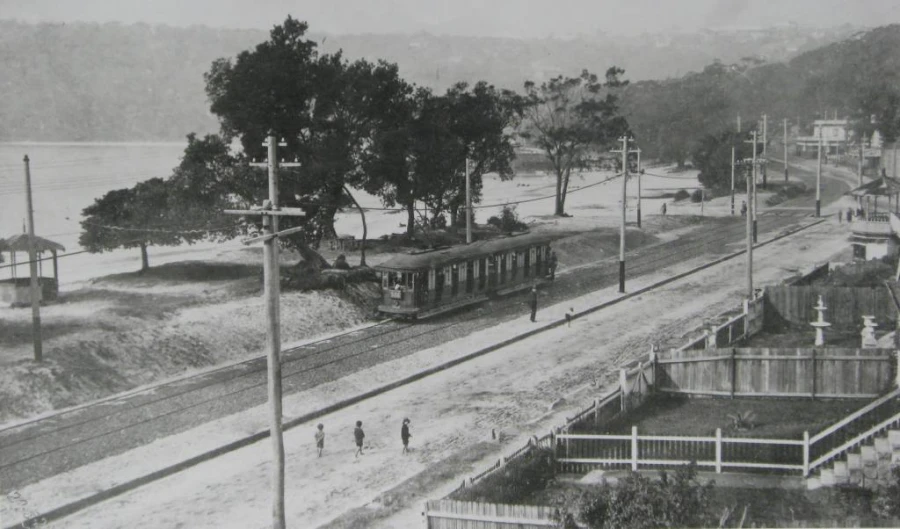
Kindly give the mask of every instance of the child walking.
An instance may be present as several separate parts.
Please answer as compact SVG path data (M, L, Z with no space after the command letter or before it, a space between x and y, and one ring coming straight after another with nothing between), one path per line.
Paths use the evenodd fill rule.
M411 436L409 429L410 420L407 418L405 418L402 423L401 432L401 438L403 446L402 454L407 454L409 451L408 446L409 440Z
M363 454L363 441L365 437L364 432L362 428L362 421L357 421L356 426L354 432L354 436L357 447L355 458L357 458Z
M317 457L321 457L324 446L324 441L325 437L324 430L324 425L320 423L317 427L317 430L315 434L315 438L317 450Z

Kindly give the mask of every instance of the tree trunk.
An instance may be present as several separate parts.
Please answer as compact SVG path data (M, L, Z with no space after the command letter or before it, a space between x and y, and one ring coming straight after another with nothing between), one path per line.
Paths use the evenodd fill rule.
M559 216L563 216L564 212L563 210L562 189L562 185L563 173L561 169L557 169L556 174L557 177L556 182L556 191L555 210L554 215Z
M415 213L414 202L409 203L407 206L408 219L407 222L407 236L409 239L413 239L415 234Z
M560 197L560 211L559 216L565 216L564 209L568 189L568 185L570 178L570 171L571 170L567 169L564 174L562 186L562 191Z
M142 264L141 269L141 274L149 269L149 261L146 243L142 242L140 245L141 253Z
M360 262L359 266L366 266L365 254L366 248L367 230L367 226L363 208L359 204L348 188L344 186L345 191L359 211L361 216L363 229L363 233L361 247L361 251Z

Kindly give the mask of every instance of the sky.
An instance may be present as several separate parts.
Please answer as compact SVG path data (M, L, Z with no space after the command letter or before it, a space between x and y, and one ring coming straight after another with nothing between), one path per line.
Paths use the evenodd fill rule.
M848 23L855 26L876 26L900 22L900 0L479 0L83 0L0 0L0 19L16 19L29 22L69 22L78 21L164 24L178 26L199 24L214 27L269 29L290 14L309 23L311 31L334 34L429 32L435 34L527 38L602 33L613 35L635 35L668 31L692 32L702 29L758 28L793 22L804 26L831 27Z

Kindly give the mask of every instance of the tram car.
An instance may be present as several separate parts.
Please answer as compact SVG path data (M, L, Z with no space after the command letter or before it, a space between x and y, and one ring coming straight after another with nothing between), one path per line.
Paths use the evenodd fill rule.
M546 280L549 274L550 244L559 235L525 233L508 237L475 242L471 244L416 252L395 257L375 267L381 274L382 301L378 308L382 314L412 319L424 318L487 300L491 296L502 295L529 288Z

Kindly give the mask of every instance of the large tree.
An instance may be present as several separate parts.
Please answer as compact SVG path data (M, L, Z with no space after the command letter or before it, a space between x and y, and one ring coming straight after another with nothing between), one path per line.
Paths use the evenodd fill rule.
M625 71L615 66L607 70L604 82L585 69L578 77L557 77L538 85L531 81L525 82L525 118L522 136L543 150L550 162L556 175L556 198L554 214L560 216L565 214L565 203L571 172L585 166L589 158L610 145L613 140L628 130L626 121L619 113L617 89L628 83L620 78Z
M82 231L78 243L89 252L101 252L121 248L140 248L142 260L141 272L149 269L148 246L172 246L194 241L203 235L199 232L181 233L169 213L168 202L169 195L164 179L154 178L137 184L133 188L110 191L83 210Z
M691 155L695 168L699 170L698 180L705 188L719 192L731 189L731 148L735 148L735 160L752 157L752 142L746 143L747 134L729 130L718 134L708 134L695 143ZM743 188L747 171L746 166L740 166L735 168L735 188L739 190ZM757 152L762 153L761 141L757 148Z

